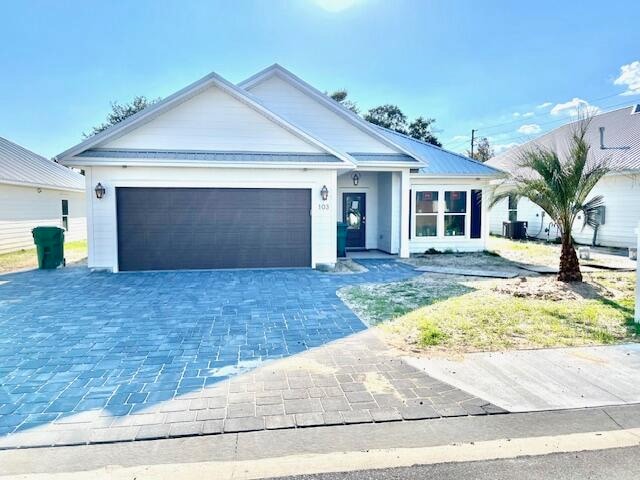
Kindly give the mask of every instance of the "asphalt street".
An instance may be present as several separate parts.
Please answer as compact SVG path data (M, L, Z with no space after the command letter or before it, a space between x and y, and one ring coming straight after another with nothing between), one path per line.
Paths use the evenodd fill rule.
M605 450L556 454L501 460L441 464L387 469L324 474L281 477L277 480L422 480L426 479L453 480L469 479L478 480L497 480L518 479L535 480L540 479L567 480L571 479L608 480L636 480L640 474L640 447L632 447Z

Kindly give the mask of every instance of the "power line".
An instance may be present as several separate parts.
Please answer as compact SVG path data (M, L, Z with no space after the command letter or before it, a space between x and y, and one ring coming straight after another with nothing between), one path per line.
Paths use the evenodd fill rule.
M525 119L530 120L528 119L533 119L537 118L544 117L551 115L549 111L545 113L535 114L531 116L526 117L522 117L518 119L503 123L486 126L479 127L478 130L486 130L491 129L497 127L509 125L522 122ZM620 96L619 92L614 94L612 94L591 100L591 103L593 103L606 99L618 96Z
M552 120L536 124L539 126L543 126L562 123L569 123L576 120L574 119L567 119L566 116ZM489 132L479 136L486 137L493 137L509 133L513 133L511 129L494 132ZM525 135L513 135L513 134L506 138L501 138L497 141L503 142L517 138L525 138L527 142L533 138ZM628 99L627 101L615 103L610 105L604 105L597 108L608 109L612 109L616 107L629 105ZM467 140L461 140L457 142L449 143L447 147L453 149L460 148L469 141ZM484 128L473 129L477 132L484 133ZM601 97L600 99L610 98L618 95L610 95L605 97ZM521 120L513 123L522 123L522 120Z

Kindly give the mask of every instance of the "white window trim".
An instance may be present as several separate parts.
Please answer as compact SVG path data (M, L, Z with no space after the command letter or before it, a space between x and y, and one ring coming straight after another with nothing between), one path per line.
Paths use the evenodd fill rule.
M421 241L427 243L434 240L472 240L476 241L485 239L485 228L482 229L480 238L471 239L470 235L471 219L471 190L481 190L484 199L485 188L479 186L463 185L448 185L444 186L422 185L414 185L412 187L411 217L412 215L412 241ZM417 192L438 192L437 236L417 236L416 208L417 200ZM465 235L449 236L445 236L444 231L445 203L445 192L451 192L458 191L466 192L465 232ZM485 210L484 205L481 211L481 219L483 226L486 219L484 214ZM464 215L455 213L449 215Z
M507 217L508 221L511 221L511 213L515 211L516 216L515 221L517 221L518 205L519 202L516 200L515 204L516 202L515 208L510 208L511 199L509 196L507 199L507 213L508 213Z
M438 238L441 231L440 224L440 214L441 196L440 192L436 189L425 190L419 189L421 190L414 190L412 202L414 212L412 213L414 226L413 230L414 238L425 239ZM422 192L427 192L436 193L438 197L436 204L437 208L436 212L430 213L417 212L417 194ZM431 235L427 236L417 235L417 220L419 216L424 217L430 216L431 217L436 217L436 235Z

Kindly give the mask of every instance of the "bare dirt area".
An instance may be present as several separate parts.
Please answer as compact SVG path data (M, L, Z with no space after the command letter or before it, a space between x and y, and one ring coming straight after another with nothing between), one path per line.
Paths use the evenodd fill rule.
M412 257L407 259L400 260L413 266L419 267L424 266L443 267L459 269L480 270L514 272L525 274L530 273L524 271L515 263L498 255L488 252L479 252L475 253L454 253L426 254Z

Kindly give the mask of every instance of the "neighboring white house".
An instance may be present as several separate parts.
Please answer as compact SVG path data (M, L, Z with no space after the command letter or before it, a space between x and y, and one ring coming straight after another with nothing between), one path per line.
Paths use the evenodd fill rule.
M604 223L598 227L595 243L602 246L629 248L636 245L636 237L634 231L640 220L640 105L634 105L594 116L589 123L586 138L590 145L590 156L595 161L605 160L611 170L593 189L589 198L602 194L604 201ZM544 211L540 207L526 199L521 199L517 204L506 199L491 209L491 233L502 234L503 222L510 219L528 222L528 236L554 240L559 236L558 228ZM520 154L537 145L558 150L565 155L570 137L576 126L575 122L556 129L532 141L511 149L489 160L487 164L497 168L511 172L517 172ZM580 217L576 223L573 234L575 241L584 244L592 244L594 237L594 230L588 226L583 228L584 222Z
M277 64L234 86L214 72L154 105L56 156L60 163L85 169L88 198L89 267L122 270L143 270L252 267L305 267L336 263L336 222L346 220L348 249L377 249L404 257L430 249L471 251L484 249L488 233L487 200L481 200L491 181L501 174L494 169L470 159L368 123Z
M65 240L78 240L86 238L86 229L84 183L83 176L68 168L38 155L18 145L0 137L0 253L34 247L31 231L35 226L58 226L66 229Z

